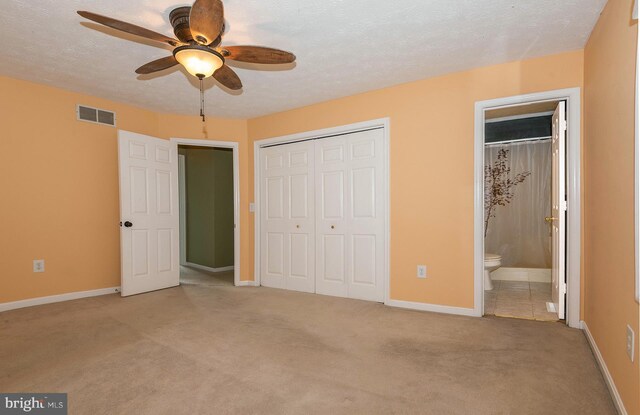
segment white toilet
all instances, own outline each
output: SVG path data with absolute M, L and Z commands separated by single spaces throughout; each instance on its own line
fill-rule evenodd
M 489 253 L 485 253 L 484 260 L 484 290 L 493 290 L 493 285 L 492 281 L 490 277 L 490 272 L 491 272 L 497 269 L 501 266 L 501 256 L 499 255 Z

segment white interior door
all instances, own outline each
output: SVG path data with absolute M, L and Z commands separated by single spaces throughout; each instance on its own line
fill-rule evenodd
M 316 219 L 316 293 L 383 302 L 384 293 L 385 241 L 384 226 L 385 208 L 384 185 L 383 129 L 377 129 L 317 140 L 315 141 Z
M 553 116 L 552 133 L 552 218 L 552 294 L 553 307 L 561 320 L 565 318 L 566 278 L 565 266 L 566 222 L 566 187 L 565 164 L 567 123 L 566 122 L 566 102 L 562 101 L 558 106 Z
M 119 131 L 119 158 L 121 241 L 121 293 L 126 296 L 179 285 L 179 215 L 177 191 L 178 187 L 178 161 L 176 144 L 169 141 L 125 131 Z
M 317 216 L 316 221 L 316 293 L 344 297 L 348 297 L 347 273 L 348 259 L 350 252 L 348 241 L 349 233 L 349 222 L 347 218 L 347 213 L 350 203 L 347 177 L 349 173 L 347 135 L 318 140 L 315 145 L 315 180 L 317 192 L 316 203 Z
M 265 286 L 307 292 L 315 292 L 315 245 L 314 180 L 314 146 L 312 141 L 267 147 L 260 150 L 261 185 L 261 224 L 260 241 L 261 253 L 260 257 L 261 283 Z

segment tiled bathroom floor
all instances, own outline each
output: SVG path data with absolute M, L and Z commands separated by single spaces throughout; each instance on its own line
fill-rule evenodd
M 547 312 L 546 303 L 551 300 L 551 283 L 546 283 L 519 281 L 507 281 L 493 280 L 494 289 L 490 291 L 485 291 L 485 315 L 493 315 L 507 317 L 539 320 L 544 321 L 556 321 L 558 316 L 554 313 Z

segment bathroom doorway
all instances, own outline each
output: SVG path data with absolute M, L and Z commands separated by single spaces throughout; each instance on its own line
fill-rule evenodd
M 480 207 L 476 193 L 476 301 L 477 313 L 484 315 L 546 321 L 562 320 L 574 327 L 579 325 L 579 267 L 579 253 L 580 229 L 575 227 L 577 217 L 579 226 L 579 204 L 572 205 L 575 209 L 569 212 L 567 202 L 579 194 L 579 168 L 579 131 L 568 131 L 568 127 L 579 128 L 577 123 L 567 121 L 579 118 L 579 90 L 575 89 L 482 102 L 476 105 L 476 185 L 482 186 Z
M 547 101 L 485 111 L 485 221 L 484 225 L 485 253 L 484 315 L 489 315 L 545 321 L 557 321 L 560 317 L 553 300 L 552 271 L 552 144 L 553 117 L 556 112 L 564 110 L 565 101 Z M 556 114 L 563 118 L 565 114 Z
M 178 179 L 180 230 L 180 285 L 234 286 L 236 277 L 235 206 L 234 148 L 178 144 Z

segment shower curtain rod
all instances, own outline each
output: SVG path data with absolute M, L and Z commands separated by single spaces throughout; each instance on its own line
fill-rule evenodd
M 549 136 L 545 136 L 543 137 L 539 137 L 524 139 L 506 140 L 497 142 L 485 143 L 485 146 L 503 145 L 514 144 L 541 141 L 549 140 L 553 137 Z

